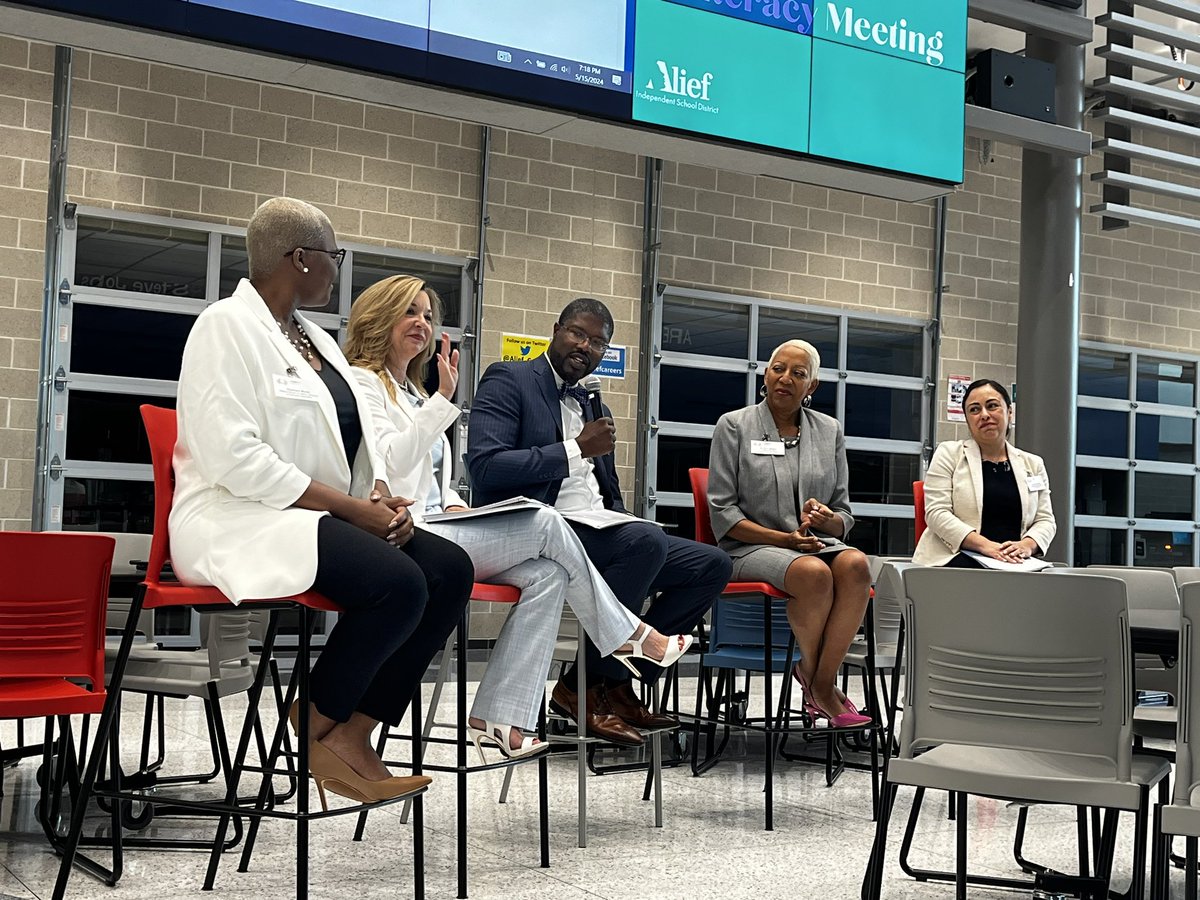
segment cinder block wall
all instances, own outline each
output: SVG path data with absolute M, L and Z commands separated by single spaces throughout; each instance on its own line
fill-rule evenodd
M 259 202 L 278 193 L 299 196 L 325 208 L 343 239 L 466 256 L 476 253 L 480 127 L 372 104 L 101 54 L 76 52 L 68 192 L 76 203 L 242 225 Z M 659 280 L 675 284 L 926 320 L 932 314 L 933 204 L 904 204 L 782 181 L 668 162 L 664 169 L 663 247 Z M 642 232 L 642 160 L 636 156 L 499 130 L 493 133 L 482 346 L 484 364 L 497 358 L 501 333 L 548 335 L 560 308 L 577 295 L 593 295 L 611 305 L 616 321 L 616 342 L 629 347 L 627 378 L 607 386 L 619 429 L 618 464 L 627 488 L 633 481 Z M 53 47 L 0 35 L 0 528 L 28 528 L 31 504 Z M 967 145 L 965 185 L 949 197 L 943 341 L 939 372 L 1014 380 L 1020 201 L 1020 151 L 999 144 L 985 150 L 972 139 Z M 1085 218 L 1081 325 L 1085 338 L 1188 352 L 1200 351 L 1200 260 L 1193 237 L 1169 229 L 1141 227 L 1101 235 L 1097 216 Z M 1180 180 L 1151 166 L 1135 166 L 1135 171 Z M 953 437 L 956 428 L 942 420 L 937 437 Z M 1089 180 L 1084 208 L 1099 199 Z M 1156 208 L 1180 209 L 1180 201 L 1163 200 Z

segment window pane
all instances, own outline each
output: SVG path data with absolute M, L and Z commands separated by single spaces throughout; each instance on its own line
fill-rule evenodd
M 367 287 L 382 279 L 399 274 L 412 275 L 422 278 L 436 291 L 442 302 L 443 310 L 443 324 L 457 328 L 462 322 L 462 312 L 461 269 L 456 266 L 411 260 L 356 251 L 354 255 L 351 290 L 352 303 Z
M 1135 421 L 1136 459 L 1189 463 L 1194 462 L 1194 437 L 1195 419 L 1170 416 L 1157 416 L 1138 413 Z
M 690 492 L 691 488 L 688 472 L 688 468 L 708 468 L 710 440 L 702 439 L 660 435 L 658 439 L 658 456 L 656 490 L 660 492 L 667 491 Z
M 1137 400 L 1142 401 L 1162 403 L 1189 407 L 1194 406 L 1196 369 L 1193 361 L 1159 360 L 1146 357 L 1139 357 L 1137 368 Z
M 761 310 L 759 315 L 758 360 L 768 360 L 777 346 L 789 340 L 802 339 L 812 344 L 821 356 L 821 365 L 828 368 L 838 368 L 838 320 L 804 313 L 772 309 Z
M 845 431 L 847 435 L 911 441 L 920 440 L 922 392 L 916 391 L 847 384 L 846 388 L 845 417 Z
M 221 241 L 220 297 L 227 297 L 232 294 L 240 279 L 248 277 L 248 266 L 245 240 L 242 236 L 224 235 Z M 335 313 L 339 312 L 339 298 L 340 270 L 333 283 L 333 288 L 329 302 L 320 307 L 307 307 L 301 312 L 322 312 Z
M 668 535 L 694 540 L 695 536 L 694 511 L 692 508 L 671 507 L 658 504 L 654 507 L 654 513 L 653 517 L 655 521 L 673 526 L 665 529 Z
M 1151 518 L 1191 520 L 1193 516 L 1193 477 L 1189 475 L 1178 475 L 1144 472 L 1135 472 L 1134 487 L 1134 516 L 1138 518 Z
M 150 453 L 139 409 L 140 404 L 147 403 L 163 407 L 175 408 L 176 400 L 172 397 L 147 396 L 101 393 L 73 390 L 69 394 L 67 417 L 67 458 L 74 460 L 88 460 L 125 463 L 150 463 Z
M 1128 458 L 1128 414 L 1124 412 L 1086 408 L 1079 408 L 1077 420 L 1077 454 L 1084 455 L 1124 458 Z
M 64 485 L 63 530 L 125 532 L 148 534 L 153 532 L 153 485 L 149 482 L 88 478 L 66 478 Z
M 144 224 L 81 218 L 78 223 L 74 284 L 76 288 L 92 287 L 149 294 L 200 299 L 205 298 L 207 263 L 207 235 L 202 232 Z
M 72 372 L 176 381 L 179 376 L 183 349 L 196 317 L 190 315 L 107 307 L 79 303 L 74 306 L 72 317 L 72 338 L 70 348 L 70 367 Z
M 663 304 L 662 350 L 743 359 L 747 358 L 750 310 L 746 307 L 706 300 L 672 297 Z
M 659 420 L 714 425 L 719 417 L 729 411 L 745 406 L 746 375 L 740 373 L 721 372 L 662 365 L 660 379 Z
M 1129 355 L 1090 349 L 1080 349 L 1079 354 L 1079 395 L 1113 398 L 1127 398 L 1129 394 Z
M 1168 567 L 1190 565 L 1194 564 L 1192 547 L 1193 531 L 1182 532 L 1134 531 L 1134 566 Z
M 1076 473 L 1076 485 L 1075 512 L 1080 515 L 1113 516 L 1127 516 L 1127 471 L 1086 468 L 1077 468 Z
M 915 546 L 915 527 L 912 519 L 902 518 L 865 517 L 857 518 L 847 542 L 865 553 L 874 555 L 903 556 L 911 555 Z
M 923 332 L 910 326 L 895 324 L 867 322 L 850 318 L 848 322 L 847 365 L 848 370 L 916 377 L 922 376 L 923 346 Z
M 847 450 L 850 500 L 856 502 L 912 504 L 912 483 L 919 478 L 920 456 L 855 450 Z
M 1092 565 L 1124 565 L 1126 558 L 1126 531 L 1095 528 L 1077 528 L 1075 529 L 1074 546 L 1074 566 L 1081 567 Z

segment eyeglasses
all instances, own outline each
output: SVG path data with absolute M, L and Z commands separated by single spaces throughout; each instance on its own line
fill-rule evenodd
M 326 253 L 334 260 L 336 267 L 340 269 L 347 252 L 345 248 L 330 250 L 322 248 L 298 247 L 285 253 L 285 257 L 293 255 L 296 251 L 301 250 L 320 253 Z
M 601 354 L 606 353 L 609 348 L 610 344 L 603 340 L 589 336 L 587 333 L 573 326 L 564 326 L 565 331 L 572 341 L 577 344 L 584 344 L 592 351 Z

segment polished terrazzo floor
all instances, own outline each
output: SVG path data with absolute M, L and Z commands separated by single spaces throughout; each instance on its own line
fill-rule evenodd
M 641 801 L 643 773 L 591 776 L 588 781 L 589 846 L 576 846 L 576 766 L 573 754 L 555 755 L 550 764 L 551 867 L 538 867 L 535 766 L 517 767 L 508 803 L 496 803 L 503 776 L 498 770 L 471 775 L 469 791 L 469 896 L 483 900 L 618 898 L 831 898 L 857 898 L 872 834 L 869 774 L 848 770 L 833 787 L 826 787 L 821 766 L 781 761 L 775 774 L 776 831 L 763 831 L 763 765 L 758 744 L 735 737 L 723 762 L 698 779 L 686 767 L 664 771 L 665 827 L 655 829 L 652 804 Z M 250 873 L 238 874 L 232 853 L 225 858 L 213 893 L 200 892 L 206 857 L 192 852 L 129 851 L 123 880 L 112 889 L 77 871 L 67 892 L 70 898 L 283 898 L 293 895 L 294 831 L 287 822 L 269 821 L 263 827 Z M 316 822 L 311 829 L 311 898 L 386 898 L 412 896 L 411 826 L 401 823 L 399 805 L 372 812 L 364 842 L 352 842 L 354 816 Z M 33 818 L 36 759 L 4 771 L 5 794 L 0 800 L 0 900 L 49 898 L 58 867 Z M 426 797 L 427 897 L 457 897 L 454 777 L 440 774 Z M 970 807 L 970 868 L 983 874 L 1018 875 L 1010 854 L 1016 811 L 995 800 L 972 800 Z M 199 770 L 208 761 L 202 709 L 198 702 L 167 701 L 168 766 L 177 771 Z M 1046 808 L 1033 811 L 1027 847 L 1030 856 L 1057 868 L 1073 869 L 1075 824 L 1072 811 Z M 929 801 L 913 850 L 914 863 L 942 869 L 953 866 L 954 831 L 942 796 Z M 884 884 L 885 898 L 953 898 L 953 885 L 920 884 L 905 877 L 894 862 L 903 823 L 896 823 Z M 210 836 L 211 823 L 156 819 L 147 834 Z M 1124 822 L 1118 847 L 1116 887 L 1128 883 L 1131 821 Z M 1029 892 L 971 889 L 970 897 L 1027 897 Z M 245 704 L 232 697 L 225 705 L 228 721 L 239 722 Z M 0 745 L 13 746 L 14 723 L 0 723 Z M 137 734 L 141 714 L 126 713 L 126 734 Z M 897 810 L 906 815 L 911 795 L 902 791 Z M 430 757 L 451 761 L 451 750 L 438 747 Z M 1182 896 L 1181 872 L 1173 873 L 1175 896 Z M 695 688 L 684 678 L 684 697 Z

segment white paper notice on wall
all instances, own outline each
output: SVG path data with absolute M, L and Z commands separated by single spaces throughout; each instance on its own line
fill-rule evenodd
M 64 430 L 65 422 L 65 415 L 61 413 L 54 414 L 54 429 L 56 432 L 60 432 Z
M 63 324 L 58 327 L 58 339 L 60 343 L 67 343 L 69 335 L 68 326 Z
M 970 376 L 958 375 L 948 375 L 947 380 L 948 391 L 947 396 L 947 420 L 954 422 L 965 422 L 966 418 L 962 407 L 966 389 L 972 380 Z
M 51 511 L 50 520 L 52 524 L 60 524 L 62 520 L 61 510 L 61 506 L 52 506 Z

